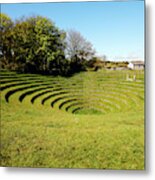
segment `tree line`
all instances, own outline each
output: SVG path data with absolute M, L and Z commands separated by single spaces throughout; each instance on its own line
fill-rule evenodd
M 91 43 L 84 38 L 80 33 L 74 30 L 71 30 L 67 32 L 58 28 L 51 20 L 45 17 L 39 16 L 34 16 L 26 18 L 21 18 L 14 21 L 7 15 L 1 12 L 0 17 L 0 33 L 1 37 L 0 42 L 0 67 L 3 69 L 7 69 L 12 70 L 23 73 L 49 74 L 55 75 L 68 76 L 81 71 L 86 71 L 88 64 L 88 60 L 92 59 L 95 55 L 95 51 Z

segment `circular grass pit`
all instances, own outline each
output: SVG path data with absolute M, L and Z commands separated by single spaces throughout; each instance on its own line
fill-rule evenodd
M 2 71 L 0 74 L 2 78 L 1 81 L 1 96 L 7 103 L 11 103 L 16 101 L 20 103 L 29 103 L 36 107 L 38 103 L 44 107 L 48 105 L 52 110 L 56 110 L 63 111 L 67 113 L 78 114 L 85 115 L 83 114 L 97 115 L 114 112 L 126 112 L 130 110 L 135 111 L 139 110 L 143 110 L 144 106 L 144 71 L 130 71 L 130 76 L 136 74 L 136 80 L 131 82 L 127 81 L 125 77 L 129 72 L 127 71 L 117 71 L 109 72 L 105 71 L 101 72 L 88 72 L 80 73 L 75 76 L 67 78 L 61 77 L 48 76 L 25 74 L 18 74 L 14 72 L 10 72 Z
M 100 111 L 92 108 L 82 108 L 74 112 L 74 114 L 78 114 L 87 115 L 87 114 L 92 115 L 90 114 L 99 115 L 104 113 Z

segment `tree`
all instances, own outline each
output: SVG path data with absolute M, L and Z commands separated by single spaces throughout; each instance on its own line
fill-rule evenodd
M 66 55 L 71 59 L 76 56 L 81 59 L 83 58 L 84 59 L 89 59 L 94 55 L 95 51 L 92 46 L 92 44 L 83 37 L 80 33 L 80 32 L 74 30 L 70 30 L 69 32 L 68 30 L 66 41 L 67 48 L 66 49 Z
M 59 55 L 57 58 L 51 61 L 50 62 L 49 66 L 50 72 L 50 74 L 57 75 L 65 76 L 69 76 L 71 75 L 70 72 L 70 66 L 69 62 L 65 57 L 64 55 Z
M 12 58 L 12 41 L 11 37 L 12 33 L 13 23 L 10 17 L 3 13 L 0 13 L 0 56 L 1 64 L 2 68 L 4 66 L 9 66 L 10 62 L 11 64 Z
M 50 62 L 56 59 L 60 56 L 63 56 L 64 54 L 65 43 L 64 42 L 65 37 L 65 33 L 57 28 L 52 21 L 44 17 L 38 16 L 34 17 L 30 17 L 26 19 L 21 19 L 17 21 L 16 22 L 13 31 L 14 48 L 14 52 L 16 59 L 16 63 L 18 64 L 19 70 L 33 73 L 47 73 L 49 72 L 49 68 Z
M 98 71 L 100 69 L 104 68 L 104 65 L 105 63 L 102 58 L 96 56 L 95 55 L 92 59 L 87 62 L 87 66 L 90 68 L 93 68 L 95 70 L 93 71 Z
M 87 69 L 86 68 L 86 61 L 92 58 L 92 57 L 95 53 L 95 51 L 92 46 L 92 44 L 83 37 L 79 32 L 74 30 L 69 30 L 71 31 L 68 31 L 66 39 L 66 57 L 70 59 L 71 63 L 71 70 L 75 72 L 76 72 Z
M 91 59 L 95 52 L 93 48 L 91 43 L 84 38 L 79 32 L 73 30 L 69 31 L 66 39 L 66 33 L 58 28 L 51 20 L 45 17 L 40 16 L 36 16 L 25 18 L 18 19 L 14 22 L 5 14 L 1 14 L 1 24 L 0 28 L 1 38 L 0 54 L 1 62 L 1 67 L 22 72 L 32 73 L 47 74 L 63 75 L 67 76 L 81 71 L 86 70 L 87 60 Z

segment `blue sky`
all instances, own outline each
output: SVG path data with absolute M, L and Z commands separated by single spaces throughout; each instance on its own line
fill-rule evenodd
M 8 4 L 2 4 L 1 9 L 2 12 L 7 14 L 14 20 L 19 18 L 23 16 L 40 15 L 50 18 L 59 28 L 65 30 L 74 29 L 78 31 L 88 40 L 92 43 L 98 55 L 106 55 L 108 60 L 135 60 L 139 59 L 144 60 L 144 1 L 139 1 L 129 0 L 131 1 L 120 2 L 122 1 L 114 2 L 85 2 L 63 3 L 30 3 Z

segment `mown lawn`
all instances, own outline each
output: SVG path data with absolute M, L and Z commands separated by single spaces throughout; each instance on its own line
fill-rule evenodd
M 6 101 L 6 94 L 16 88 L 14 85 L 9 87 L 11 77 L 4 72 L 2 76 L 5 76 L 1 87 L 8 86 L 1 93 L 1 166 L 33 167 L 80 168 L 122 169 L 144 169 L 144 92 L 144 81 L 143 74 L 139 75 L 136 82 L 125 82 L 125 73 L 120 74 L 108 72 L 105 78 L 105 72 L 95 72 L 99 74 L 92 74 L 92 71 L 77 75 L 66 81 L 65 78 L 53 77 L 48 77 L 48 82 L 50 78 L 65 84 L 67 88 L 70 81 L 74 80 L 74 92 L 77 88 L 74 99 L 62 101 L 61 93 L 54 99 L 49 98 L 44 105 L 40 103 L 42 99 L 48 97 L 45 93 L 39 96 L 34 103 L 30 103 L 33 98 L 44 89 L 32 93 L 33 86 L 30 91 L 21 103 L 18 98 L 27 90 L 17 91 L 9 97 L 9 102 Z M 20 83 L 16 79 L 21 76 L 17 74 L 13 83 Z M 119 88 L 121 92 L 119 97 L 120 101 L 115 97 L 119 92 Z M 85 78 L 81 85 L 79 80 L 81 77 Z M 104 88 L 108 84 L 113 85 L 111 87 Z M 20 90 L 24 85 L 17 85 Z M 73 113 L 76 107 L 78 109 L 77 113 Z M 75 99 L 74 105 L 69 103 Z M 73 93 L 69 87 L 68 93 Z M 107 80 L 101 82 L 102 77 Z M 64 99 L 69 97 L 63 94 Z M 89 109 L 88 104 L 93 102 Z M 81 93 L 84 98 L 81 100 Z M 99 80 L 95 81 L 96 76 Z M 50 106 L 53 101 L 53 107 Z M 122 76 L 124 80 L 120 80 Z M 130 90 L 127 90 L 128 85 Z M 82 87 L 82 94 L 80 90 Z

